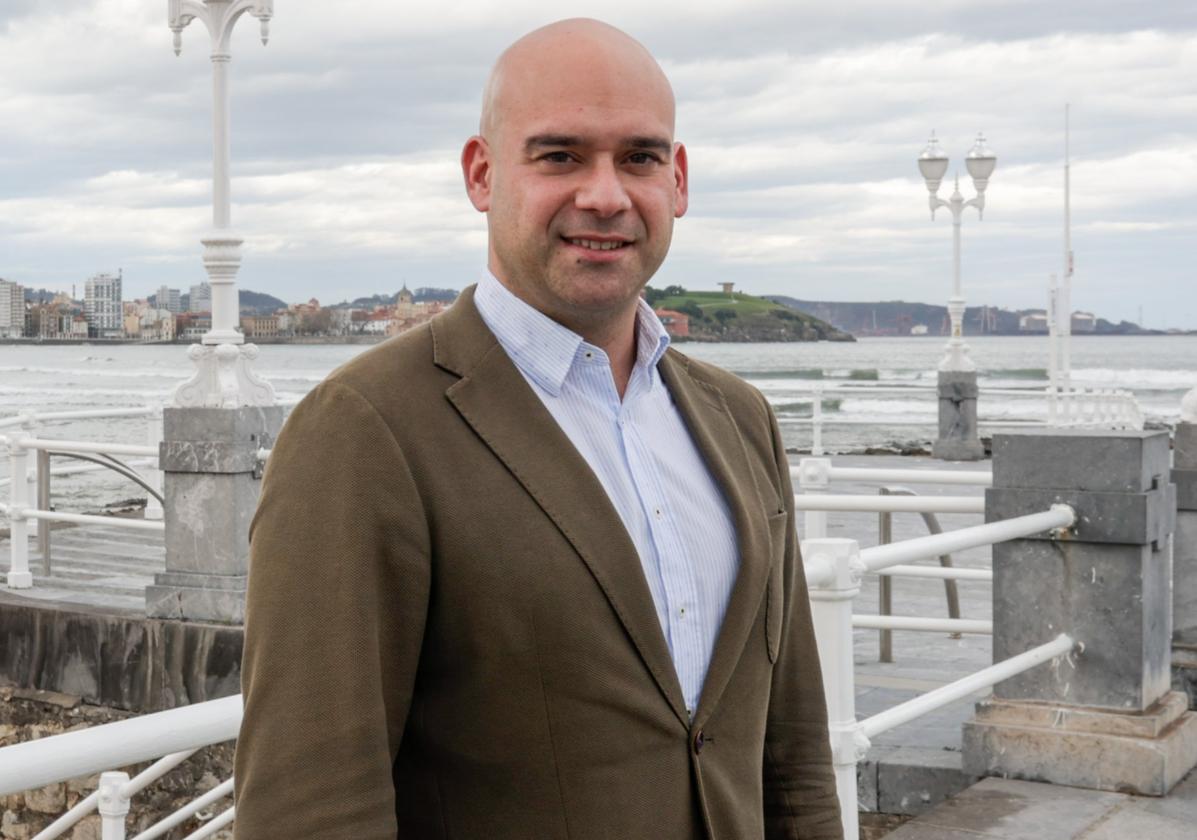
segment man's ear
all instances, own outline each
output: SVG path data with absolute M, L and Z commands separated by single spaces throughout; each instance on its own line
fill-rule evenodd
M 673 159 L 676 191 L 674 217 L 679 218 L 684 215 L 688 207 L 688 160 L 686 150 L 683 144 L 679 142 L 674 144 L 674 152 Z
M 480 212 L 486 212 L 490 209 L 491 195 L 491 181 L 493 172 L 491 164 L 491 153 L 488 142 L 481 136 L 475 135 L 466 142 L 461 155 L 461 164 L 467 193 L 474 207 Z

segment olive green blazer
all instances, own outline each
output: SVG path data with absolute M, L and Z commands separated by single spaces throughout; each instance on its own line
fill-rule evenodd
M 334 372 L 295 408 L 272 450 L 253 527 L 242 680 L 246 710 L 235 757 L 237 840 L 448 838 L 459 840 L 842 838 L 819 668 L 796 532 L 788 465 L 775 419 L 760 393 L 732 375 L 669 349 L 659 370 L 734 514 L 741 564 L 695 715 L 691 722 L 637 553 L 601 485 L 480 318 L 468 288 L 448 313 L 371 349 Z

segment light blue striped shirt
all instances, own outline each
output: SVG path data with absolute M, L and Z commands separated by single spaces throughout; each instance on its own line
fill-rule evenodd
M 525 303 L 487 272 L 477 287 L 474 299 L 481 316 L 521 373 L 599 479 L 636 547 L 689 711 L 693 716 L 739 566 L 734 523 L 722 492 L 700 454 L 656 367 L 669 344 L 668 335 L 649 305 L 641 299 L 637 317 L 637 349 L 634 367 L 621 402 L 605 352 Z

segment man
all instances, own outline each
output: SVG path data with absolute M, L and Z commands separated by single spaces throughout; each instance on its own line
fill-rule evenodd
M 668 81 L 642 45 L 596 21 L 568 20 L 532 32 L 502 55 L 486 88 L 480 130 L 461 154 L 467 193 L 489 223 L 488 273 L 438 320 L 373 349 L 336 371 L 296 408 L 273 450 L 254 527 L 243 675 L 246 712 L 236 755 L 237 838 L 463 838 L 467 840 L 578 838 L 841 838 L 820 674 L 796 537 L 787 461 L 775 420 L 760 393 L 728 374 L 669 351 L 661 325 L 637 296 L 667 254 L 673 223 L 687 205 L 687 154 L 673 139 L 674 103 Z

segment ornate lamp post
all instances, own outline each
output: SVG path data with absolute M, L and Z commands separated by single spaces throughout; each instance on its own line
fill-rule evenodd
M 937 193 L 948 167 L 949 160 L 933 134 L 918 160 L 919 169 L 926 182 L 932 219 L 938 207 L 946 207 L 952 212 L 954 256 L 953 290 L 948 302 L 951 332 L 945 355 L 938 366 L 939 436 L 933 448 L 935 457 L 954 460 L 976 460 L 984 457 L 984 450 L 979 440 L 976 415 L 977 386 L 975 365 L 968 356 L 968 346 L 963 342 L 962 325 L 965 308 L 961 285 L 961 225 L 964 208 L 977 207 L 979 216 L 983 215 L 985 190 L 996 163 L 996 157 L 987 147 L 983 135 L 979 134 L 965 161 L 977 195 L 966 201 L 960 191 L 958 175 L 949 200 L 939 198 Z
M 944 358 L 939 365 L 939 370 L 958 371 L 972 371 L 976 368 L 967 355 L 968 349 L 962 339 L 962 322 L 965 306 L 961 285 L 961 225 L 964 208 L 972 206 L 978 208 L 979 218 L 983 216 L 985 190 L 996 163 L 996 156 L 986 147 L 984 136 L 980 133 L 966 158 L 966 165 L 978 195 L 966 201 L 960 192 L 958 175 L 955 179 L 954 191 L 947 201 L 938 197 L 937 192 L 948 167 L 949 159 L 943 152 L 934 133 L 917 161 L 929 192 L 929 203 L 933 220 L 938 207 L 948 207 L 953 216 L 954 265 L 953 293 L 947 305 L 951 322 L 951 335 Z
M 267 44 L 274 0 L 168 0 L 168 23 L 174 34 L 174 49 L 177 56 L 181 51 L 181 32 L 194 18 L 203 21 L 210 35 L 213 72 L 213 127 L 214 131 L 213 200 L 213 224 L 211 232 L 201 240 L 204 247 L 203 260 L 211 284 L 212 324 L 199 345 L 192 345 L 188 354 L 198 367 L 194 376 L 175 390 L 174 401 L 177 406 L 231 407 L 274 404 L 273 387 L 253 374 L 250 365 L 257 355 L 257 347 L 245 342 L 237 328 L 239 321 L 239 300 L 235 279 L 240 264 L 242 239 L 231 229 L 229 111 L 229 88 L 230 36 L 239 18 L 247 12 L 260 20 L 262 45 Z
M 212 287 L 212 327 L 188 352 L 197 367 L 194 376 L 175 390 L 173 405 L 165 408 L 159 466 L 163 474 L 166 564 L 146 591 L 146 612 L 149 617 L 237 624 L 243 622 L 248 563 L 248 526 L 260 492 L 261 466 L 257 452 L 270 446 L 283 421 L 283 408 L 275 404 L 273 388 L 252 374 L 251 364 L 258 350 L 238 332 L 239 300 L 235 281 L 242 242 L 230 226 L 228 42 L 237 20 L 247 12 L 261 20 L 262 43 L 266 43 L 274 0 L 168 0 L 168 19 L 177 55 L 181 48 L 181 32 L 194 18 L 202 20 L 210 33 L 214 100 L 213 229 L 202 239 L 204 264 Z

